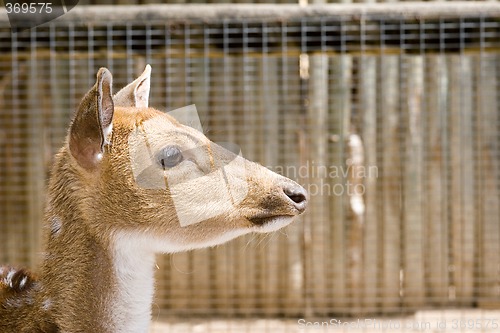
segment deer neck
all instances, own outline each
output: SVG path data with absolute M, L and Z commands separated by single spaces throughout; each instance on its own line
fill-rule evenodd
M 63 195 L 51 198 L 47 218 L 49 234 L 46 253 L 41 272 L 43 288 L 40 301 L 41 307 L 47 311 L 63 332 L 76 331 L 111 333 L 147 332 L 150 320 L 150 314 L 154 290 L 154 268 L 155 258 L 153 252 L 142 250 L 140 244 L 124 234 L 99 235 L 90 231 L 88 226 L 98 217 L 83 211 L 80 203 L 81 199 L 66 191 Z
M 115 322 L 116 332 L 147 332 L 151 317 L 151 309 L 154 291 L 154 275 L 155 257 L 154 252 L 146 250 L 132 237 L 124 233 L 115 235 L 113 249 L 113 272 L 116 283 L 116 291 L 114 295 L 114 305 L 111 309 L 112 319 Z

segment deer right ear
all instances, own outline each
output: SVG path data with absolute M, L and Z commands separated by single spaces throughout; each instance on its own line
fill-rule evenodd
M 129 107 L 148 107 L 150 88 L 150 83 L 151 67 L 148 63 L 143 73 L 135 80 L 131 83 L 119 91 L 113 98 L 116 106 Z
M 97 80 L 94 86 L 83 98 L 70 128 L 68 144 L 71 153 L 81 167 L 90 171 L 96 168 L 102 158 L 104 151 L 104 146 L 108 143 L 107 138 L 111 132 L 114 107 L 112 96 L 112 76 L 108 69 L 102 67 L 97 74 Z

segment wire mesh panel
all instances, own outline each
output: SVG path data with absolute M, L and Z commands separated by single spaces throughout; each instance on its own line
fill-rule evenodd
M 159 257 L 154 315 L 170 317 L 171 332 L 298 331 L 319 317 L 324 329 L 357 329 L 332 325 L 342 319 L 406 316 L 406 325 L 391 327 L 398 332 L 412 332 L 407 323 L 428 322 L 435 328 L 444 320 L 450 331 L 491 331 L 493 321 L 489 327 L 452 326 L 462 319 L 486 319 L 500 322 L 500 17 L 496 11 L 475 10 L 457 15 L 452 5 L 446 15 L 412 12 L 362 12 L 336 14 L 296 15 L 286 19 L 269 17 L 265 9 L 253 17 L 222 15 L 210 20 L 191 16 L 161 19 L 143 20 L 96 20 L 84 15 L 93 8 L 78 8 L 78 16 L 12 35 L 5 21 L 0 25 L 0 262 L 32 266 L 38 264 L 46 181 L 53 155 L 62 144 L 73 110 L 94 81 L 97 68 L 107 66 L 113 74 L 115 87 L 125 86 L 149 63 L 153 66 L 150 105 L 165 111 L 195 103 L 200 112 L 205 132 L 214 141 L 237 142 L 245 156 L 303 184 L 312 196 L 307 215 L 282 231 L 267 236 L 249 235 L 215 248 Z M 383 326 L 359 327 L 359 332 L 388 331 L 388 321 L 374 322 Z

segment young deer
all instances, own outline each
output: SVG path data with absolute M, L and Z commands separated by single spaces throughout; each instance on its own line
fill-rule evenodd
M 23 270 L 0 267 L 0 332 L 91 332 L 148 332 L 154 288 L 155 253 L 170 253 L 214 246 L 251 232 L 271 232 L 286 226 L 307 207 L 307 192 L 298 184 L 259 165 L 235 156 L 210 142 L 202 133 L 180 123 L 170 116 L 148 107 L 150 68 L 148 64 L 144 74 L 112 97 L 112 74 L 104 67 L 98 71 L 96 84 L 84 97 L 71 124 L 65 144 L 55 158 L 48 189 L 48 204 L 45 217 L 47 247 L 38 278 Z M 227 181 L 232 204 L 221 210 L 221 180 Z M 223 178 L 208 177 L 221 169 Z M 239 198 L 233 188 L 244 189 Z M 149 167 L 140 169 L 141 162 Z M 225 169 L 235 160 L 240 161 Z

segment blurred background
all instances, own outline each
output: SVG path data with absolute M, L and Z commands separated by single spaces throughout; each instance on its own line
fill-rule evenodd
M 322 326 L 322 332 L 434 332 L 440 322 L 447 322 L 445 332 L 496 332 L 500 324 L 500 3 L 493 1 L 482 2 L 366 3 L 319 4 L 314 1 L 255 1 L 268 4 L 238 5 L 230 4 L 250 1 L 216 1 L 227 5 L 183 5 L 186 1 L 162 1 L 181 5 L 142 5 L 161 1 L 98 1 L 115 6 L 98 6 L 95 1 L 83 0 L 69 13 L 56 20 L 30 30 L 12 34 L 5 11 L 0 11 L 0 263 L 36 268 L 42 252 L 42 222 L 47 181 L 53 156 L 63 143 L 69 121 L 83 94 L 94 84 L 97 69 L 103 65 L 112 71 L 116 91 L 140 74 L 148 62 L 152 67 L 150 106 L 167 111 L 194 103 L 202 116 L 205 131 L 212 140 L 238 143 L 244 156 L 298 181 L 312 193 L 309 211 L 296 223 L 271 235 L 249 235 L 214 248 L 158 257 L 157 286 L 152 332 L 291 332 L 316 331 L 299 323 L 377 318 L 383 327 Z

